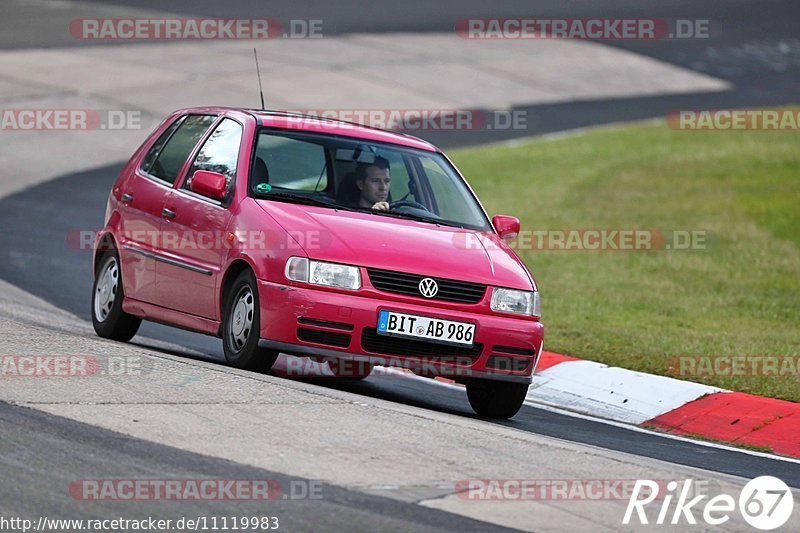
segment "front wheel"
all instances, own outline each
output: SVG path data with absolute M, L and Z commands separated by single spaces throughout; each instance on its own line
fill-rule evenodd
M 93 325 L 96 332 L 100 337 L 124 342 L 128 341 L 135 336 L 141 324 L 141 319 L 132 315 L 125 313 L 122 309 L 124 294 L 119 258 L 118 254 L 113 250 L 106 253 L 99 258 L 92 291 L 92 305 L 91 312 Z
M 476 413 L 481 416 L 504 419 L 510 418 L 517 414 L 525 400 L 529 385 L 524 383 L 514 383 L 486 380 L 477 380 L 466 385 L 469 403 Z
M 257 287 L 255 277 L 250 270 L 246 270 L 238 275 L 230 289 L 225 296 L 226 300 L 222 331 L 223 343 L 223 349 L 226 360 L 231 366 L 244 369 L 265 372 L 271 369 L 278 355 L 277 351 L 259 348 L 258 344 L 260 335 L 260 308 Z

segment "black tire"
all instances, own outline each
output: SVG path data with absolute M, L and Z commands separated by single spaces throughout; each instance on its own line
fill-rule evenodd
M 502 419 L 510 418 L 517 414 L 524 402 L 528 390 L 529 384 L 486 380 L 476 380 L 467 384 L 467 393 L 470 404 L 476 413 L 481 416 Z
M 266 372 L 270 370 L 278 356 L 277 351 L 260 348 L 258 344 L 260 337 L 260 309 L 257 284 L 255 277 L 251 270 L 247 269 L 238 275 L 224 297 L 225 301 L 222 329 L 223 350 L 227 363 L 232 366 L 243 369 L 262 372 Z
M 343 379 L 360 380 L 364 379 L 370 375 L 375 366 L 374 364 L 367 361 L 345 360 L 343 359 L 331 358 L 326 360 L 329 368 L 336 378 Z
M 91 315 L 94 328 L 99 337 L 126 342 L 135 336 L 141 324 L 141 318 L 125 313 L 122 308 L 124 294 L 119 257 L 115 249 L 102 254 L 97 262 L 92 291 Z

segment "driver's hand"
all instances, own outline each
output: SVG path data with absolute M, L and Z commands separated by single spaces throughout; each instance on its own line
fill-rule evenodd
M 380 201 L 382 202 L 376 202 L 372 207 L 373 210 L 383 210 L 388 211 L 390 207 L 388 202 L 384 201 Z

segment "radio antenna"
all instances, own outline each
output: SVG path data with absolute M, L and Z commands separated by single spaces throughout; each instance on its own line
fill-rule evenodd
M 253 50 L 254 51 L 254 55 L 257 71 L 257 75 L 259 84 L 259 88 L 261 103 L 261 110 L 265 110 L 264 98 L 261 80 L 257 54 L 255 46 Z

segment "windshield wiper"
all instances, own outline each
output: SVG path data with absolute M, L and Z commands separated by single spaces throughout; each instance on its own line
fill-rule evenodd
M 432 216 L 428 216 L 417 214 L 396 212 L 377 210 L 371 210 L 372 213 L 384 216 L 389 216 L 397 218 L 401 218 L 424 222 L 437 224 L 445 226 L 463 228 L 464 226 L 457 223 L 446 221 L 434 215 Z
M 261 199 L 272 199 L 308 205 L 313 205 L 345 210 L 353 210 L 342 206 L 333 202 L 329 202 L 313 197 L 298 195 L 282 192 L 271 192 L 262 194 L 256 193 L 257 197 Z

